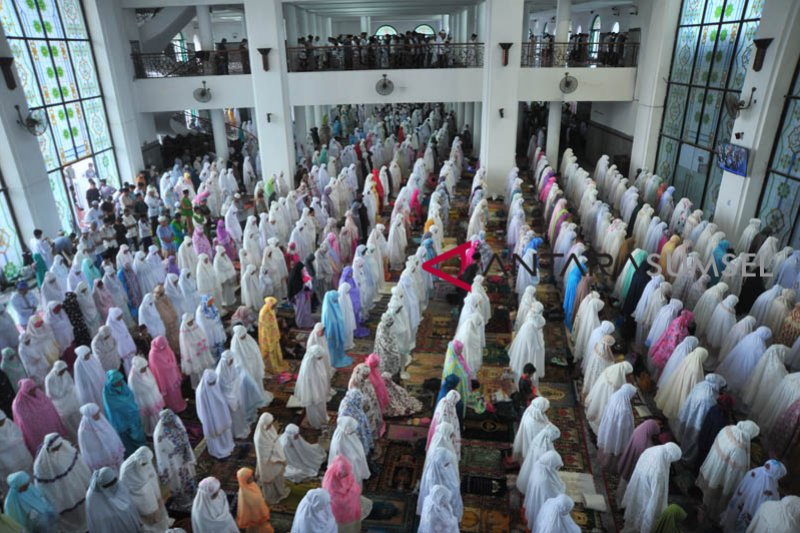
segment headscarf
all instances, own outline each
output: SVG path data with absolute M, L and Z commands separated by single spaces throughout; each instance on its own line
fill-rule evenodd
M 242 529 L 257 528 L 260 533 L 272 533 L 273 529 L 269 523 L 270 517 L 270 510 L 264 499 L 258 484 L 255 482 L 252 469 L 248 468 L 240 468 L 236 474 L 239 485 L 237 512 L 237 525 Z
M 752 469 L 741 479 L 726 509 L 720 517 L 722 526 L 725 531 L 741 531 L 749 526 L 759 507 L 766 501 L 777 501 L 780 496 L 778 481 L 786 475 L 787 469 L 779 460 L 769 459 L 763 466 Z
M 220 381 L 215 371 L 211 369 L 204 369 L 202 380 L 196 391 L 196 406 L 198 417 L 203 425 L 203 430 L 206 435 L 217 436 L 229 431 L 232 425 L 230 410 L 218 381 Z
M 57 514 L 63 514 L 74 511 L 76 515 L 72 520 L 66 517 L 61 527 L 78 522 L 84 522 L 85 518 L 83 506 L 91 475 L 91 471 L 81 458 L 78 451 L 72 444 L 55 433 L 47 434 L 34 465 L 34 474 L 36 486 L 53 506 Z
M 92 336 L 87 325 L 79 304 L 77 296 L 74 292 L 67 292 L 63 302 L 63 309 L 67 316 L 72 326 L 76 346 L 91 345 Z
M 15 349 L 10 347 L 6 347 L 1 352 L 2 358 L 2 362 L 0 362 L 0 368 L 7 376 L 12 385 L 14 392 L 16 393 L 18 389 L 20 380 L 28 377 L 27 373 Z
M 580 533 L 581 529 L 575 522 L 571 516 L 571 512 L 574 506 L 573 500 L 568 496 L 564 494 L 560 494 L 545 501 L 539 510 L 533 530 L 537 533 Z
M 388 392 L 381 376 L 380 371 L 380 357 L 376 353 L 372 353 L 364 360 L 370 369 L 370 374 L 369 379 L 372 384 L 382 411 L 385 411 L 390 401 Z
M 26 378 L 19 381 L 19 389 L 12 405 L 13 418 L 22 432 L 27 447 L 31 454 L 35 454 L 38 447 L 47 434 L 55 432 L 66 438 L 68 433 L 53 403 L 32 379 Z
M 361 517 L 361 489 L 353 475 L 352 468 L 350 464 L 344 456 L 338 455 L 329 466 L 322 481 L 322 487 L 329 492 L 331 499 L 331 508 L 337 523 L 341 526 L 359 521 Z
M 140 326 L 142 325 L 146 326 L 149 334 L 154 338 L 158 336 L 166 335 L 166 331 L 164 323 L 155 305 L 155 297 L 153 293 L 149 292 L 144 297 L 138 311 L 138 321 Z
M 451 504 L 452 496 L 450 489 L 442 485 L 437 484 L 432 487 L 423 505 L 418 533 L 457 533 L 459 530 L 459 521 L 454 514 Z
M 110 308 L 106 322 L 106 327 L 110 328 L 111 333 L 115 340 L 118 353 L 122 360 L 126 362 L 126 368 L 129 367 L 131 358 L 136 352 L 136 345 L 124 320 L 124 315 L 122 309 L 115 307 Z
M 116 370 L 119 368 L 121 359 L 119 353 L 116 341 L 110 326 L 105 326 L 100 327 L 97 335 L 93 338 L 91 346 L 94 354 L 101 363 L 105 371 Z
M 433 488 L 437 485 L 442 485 L 450 491 L 451 495 L 450 503 L 454 516 L 460 521 L 463 515 L 463 503 L 460 491 L 460 477 L 458 467 L 458 460 L 454 453 L 445 447 L 440 447 L 432 450 L 430 457 L 427 457 L 422 475 L 417 503 L 417 512 L 421 513 L 425 502 Z
M 142 446 L 126 459 L 120 470 L 120 482 L 128 490 L 131 502 L 140 516 L 148 518 L 148 529 L 162 529 L 168 527 L 168 518 L 161 495 L 161 490 L 157 474 L 153 464 L 153 453 L 147 446 Z
M 345 416 L 352 417 L 358 424 L 358 434 L 366 453 L 371 450 L 374 444 L 372 432 L 370 426 L 369 421 L 363 408 L 364 395 L 360 390 L 354 389 L 349 389 L 340 403 L 338 411 L 338 418 Z
M 308 491 L 300 502 L 294 516 L 291 533 L 337 533 L 338 529 L 337 523 L 332 511 L 331 500 L 330 494 L 324 488 L 316 488 Z
M 47 310 L 44 316 L 44 321 L 51 329 L 61 352 L 70 347 L 74 341 L 73 328 L 66 314 L 63 310 L 63 304 L 59 301 L 50 301 L 47 305 Z
M 44 497 L 38 488 L 32 484 L 29 474 L 23 471 L 19 471 L 8 476 L 7 481 L 9 489 L 5 499 L 5 512 L 28 532 L 43 532 L 56 527 L 57 521 L 57 514 L 53 507 Z M 20 490 L 25 486 L 25 490 Z
M 120 483 L 115 470 L 110 467 L 103 467 L 93 473 L 86 499 L 86 509 L 89 531 L 112 531 L 122 533 L 138 533 L 141 529 L 139 515 L 128 491 L 124 484 Z
M 117 370 L 107 370 L 106 375 L 106 381 L 103 392 L 103 399 L 105 414 L 111 424 L 120 435 L 126 445 L 126 452 L 131 453 L 146 441 L 139 412 L 133 393 L 126 383 L 123 375 Z
M 325 461 L 326 453 L 319 444 L 310 444 L 300 435 L 298 426 L 294 424 L 287 424 L 279 438 L 282 447 L 287 460 L 285 474 L 286 478 L 293 482 L 298 483 L 317 476 L 321 465 Z

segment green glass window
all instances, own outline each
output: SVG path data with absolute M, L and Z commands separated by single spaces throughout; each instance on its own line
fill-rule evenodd
M 674 46 L 655 172 L 676 187 L 675 198 L 687 197 L 708 215 L 714 212 L 721 175 L 712 156 L 719 142 L 730 142 L 734 118 L 726 112 L 724 101 L 731 93 L 739 97 L 753 50 L 753 43 L 763 7 L 763 0 L 683 0 Z
M 80 195 L 81 183 L 92 177 L 106 178 L 112 186 L 120 186 L 119 173 L 113 151 L 114 146 L 102 97 L 102 88 L 98 77 L 91 43 L 80 0 L 0 0 L 0 23 L 11 48 L 16 68 L 30 109 L 44 108 L 50 127 L 38 139 L 64 230 L 72 231 L 86 206 Z M 95 171 L 90 170 L 89 163 L 93 164 Z M 66 191 L 77 191 L 73 195 Z

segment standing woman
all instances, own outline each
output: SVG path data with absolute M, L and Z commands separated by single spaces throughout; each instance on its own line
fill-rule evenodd
M 139 519 L 142 525 L 142 531 L 146 533 L 157 533 L 165 531 L 169 526 L 169 518 L 161 492 L 157 475 L 152 463 L 153 453 L 148 447 L 143 446 L 122 463 L 119 480 L 128 491 L 132 503 L 138 514 Z
M 257 460 L 256 475 L 266 501 L 273 505 L 288 497 L 291 489 L 284 483 L 284 474 L 287 462 L 278 434 L 273 424 L 274 420 L 272 414 L 264 412 L 261 416 L 256 427 L 254 438 Z
M 264 305 L 259 313 L 258 338 L 260 351 L 268 371 L 274 374 L 277 374 L 288 369 L 288 366 L 283 359 L 280 344 L 280 330 L 277 321 L 275 307 L 278 301 L 273 297 L 267 297 L 264 301 Z
M 190 507 L 196 489 L 195 474 L 195 456 L 185 428 L 179 417 L 169 409 L 163 409 L 160 414 L 153 438 L 158 477 L 161 484 L 168 488 L 176 505 L 183 508 Z
M 179 413 L 186 409 L 186 403 L 181 392 L 182 377 L 176 361 L 176 357 L 164 336 L 153 339 L 147 362 L 166 406 L 173 411 Z
M 237 525 L 248 533 L 274 533 L 274 530 L 270 523 L 270 510 L 264 499 L 260 489 L 254 478 L 252 469 L 248 468 L 242 468 L 237 471 L 237 479 L 239 484 L 237 514 Z
M 294 391 L 295 396 L 305 408 L 309 424 L 316 429 L 321 429 L 328 421 L 326 406 L 330 391 L 330 376 L 324 360 L 326 356 L 320 345 L 308 347 L 301 364 Z
M 180 310 L 175 308 L 172 302 L 166 292 L 165 286 L 161 283 L 153 291 L 155 307 L 164 325 L 165 335 L 174 353 L 180 354 L 179 333 L 179 324 L 178 313 Z
M 206 294 L 201 296 L 201 302 L 195 313 L 195 320 L 205 334 L 211 353 L 214 357 L 217 362 L 225 348 L 227 337 L 219 312 L 215 304 L 215 298 Z
M 12 404 L 13 419 L 22 432 L 25 443 L 31 454 L 35 455 L 38 447 L 48 433 L 57 433 L 67 439 L 69 434 L 52 402 L 32 379 L 26 378 L 19 381 L 19 390 Z
M 221 488 L 219 480 L 213 477 L 207 477 L 201 481 L 191 509 L 192 532 L 197 533 L 239 533 L 239 529 L 230 511 L 226 494 Z
M 339 302 L 339 292 L 332 290 L 326 293 L 324 299 L 321 319 L 324 326 L 324 330 L 330 353 L 332 366 L 336 368 L 343 368 L 351 365 L 353 361 L 345 352 L 345 329 L 344 317 Z
M 76 346 L 89 346 L 92 340 L 92 336 L 87 326 L 78 301 L 77 295 L 73 292 L 67 292 L 63 304 L 63 308 L 73 328 L 73 334 Z
M 128 385 L 132 392 L 138 406 L 144 430 L 148 436 L 152 436 L 154 430 L 158 420 L 158 416 L 164 405 L 164 400 L 156 381 L 150 369 L 148 361 L 144 357 L 138 356 L 134 356 L 132 367 L 128 377 Z
M 231 415 L 216 372 L 207 368 L 203 373 L 202 379 L 196 391 L 196 397 L 197 413 L 203 427 L 203 432 L 206 438 L 209 455 L 218 459 L 225 459 L 233 452 L 235 445 L 233 440 Z
M 140 447 L 145 445 L 145 435 L 140 416 L 139 410 L 132 392 L 126 383 L 122 374 L 117 370 L 107 370 L 106 375 L 106 381 L 103 392 L 103 400 L 106 417 L 119 435 L 125 447 L 126 455 L 131 454 Z
M 288 297 L 294 308 L 295 314 L 295 321 L 298 328 L 307 329 L 313 328 L 314 320 L 311 314 L 311 295 L 313 291 L 312 279 L 308 274 L 302 262 L 298 262 L 293 266 L 289 276 L 288 291 Z
M 208 340 L 205 333 L 197 323 L 195 319 L 191 314 L 185 313 L 182 318 L 180 332 L 181 358 L 181 369 L 184 374 L 189 376 L 192 389 L 196 389 L 202 377 L 204 370 L 208 368 L 213 368 L 214 362 L 209 346 Z
M 327 470 L 323 479 L 322 486 L 330 494 L 332 511 L 338 525 L 338 533 L 356 533 L 361 531 L 361 518 L 362 514 L 361 503 L 361 489 L 353 475 L 352 468 L 345 456 L 339 455 L 331 463 Z

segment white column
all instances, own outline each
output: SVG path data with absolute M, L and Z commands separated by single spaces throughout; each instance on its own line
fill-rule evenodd
M 478 40 L 482 42 L 486 42 L 488 38 L 488 28 L 486 22 L 487 3 L 484 1 L 476 6 L 476 27 L 475 32 L 478 33 Z
M 547 137 L 546 138 L 546 155 L 551 165 L 557 169 L 560 148 L 559 146 L 562 112 L 562 100 L 549 102 Z M 569 29 L 571 2 L 570 0 L 558 0 L 556 14 L 556 30 L 555 39 L 556 45 L 567 42 Z
M 307 37 L 309 30 L 308 32 L 307 12 L 303 9 L 295 6 L 296 12 L 296 17 L 298 21 L 298 36 Z
M 504 188 L 504 178 L 511 167 L 515 166 L 515 157 L 518 111 L 518 93 L 521 47 L 519 41 L 514 41 L 509 51 L 508 65 L 503 65 L 503 52 L 498 43 L 509 41 L 510 36 L 508 29 L 518 25 L 522 17 L 524 0 L 507 0 L 503 2 L 493 2 L 488 5 L 486 11 L 487 30 L 484 55 L 483 127 L 481 152 L 481 166 L 486 168 L 488 187 L 492 195 L 501 195 Z
M 299 32 L 298 21 L 298 14 L 297 7 L 290 3 L 283 4 L 283 6 L 287 39 L 287 46 L 297 46 L 298 30 Z
M 478 6 L 473 6 L 466 9 L 467 17 L 467 22 L 466 26 L 467 32 L 467 38 L 469 38 L 472 33 L 478 33 L 479 37 L 479 41 L 482 37 L 478 30 L 477 25 L 477 18 Z
M 294 130 L 295 140 L 302 145 L 304 144 L 309 128 L 306 118 L 306 113 L 302 107 L 297 106 L 293 108 L 294 120 Z M 301 154 L 297 154 L 298 157 Z
M 638 57 L 638 66 L 634 100 L 639 99 L 635 117 L 629 179 L 635 177 L 636 169 L 643 168 L 654 170 L 660 128 L 662 120 L 667 87 L 666 81 L 670 72 L 674 40 L 681 6 L 674 2 L 645 2 L 640 5 L 640 18 L 646 24 L 648 37 L 642 40 Z
M 315 121 L 314 110 L 313 106 L 308 105 L 303 107 L 306 120 L 307 130 L 309 130 L 315 126 Z M 308 131 L 305 132 L 308 133 Z
M 35 228 L 41 229 L 49 236 L 54 236 L 61 227 L 56 204 L 46 171 L 44 160 L 39 147 L 37 138 L 17 123 L 18 118 L 14 105 L 19 105 L 23 118 L 27 113 L 27 104 L 19 77 L 13 68 L 18 87 L 13 91 L 7 91 L 4 81 L 0 93 L 0 129 L 3 133 L 0 137 L 0 169 L 7 187 L 9 199 L 14 209 L 21 232 L 20 240 L 25 247 Z M 0 56 L 11 57 L 11 50 L 2 32 L 0 32 Z M 13 231 L 9 226 L 6 230 Z
M 371 31 L 370 29 L 371 25 L 371 17 L 369 16 L 361 16 L 360 19 L 360 31 L 369 35 Z
M 245 17 L 249 42 L 250 62 L 253 68 L 251 76 L 255 107 L 255 119 L 259 140 L 259 154 L 263 172 L 267 174 L 283 172 L 289 176 L 293 176 L 295 165 L 295 152 L 292 134 L 291 110 L 288 91 L 288 81 L 286 51 L 282 44 L 284 40 L 281 0 L 245 0 Z M 265 72 L 262 66 L 262 58 L 258 48 L 270 48 L 269 57 L 270 70 Z
M 152 114 L 138 113 L 132 103 L 135 99 L 133 84 L 134 72 L 128 41 L 124 37 L 130 35 L 131 25 L 135 34 L 135 16 L 132 10 L 123 10 L 116 1 L 88 0 L 84 4 L 87 26 L 92 39 L 96 61 L 97 73 L 105 90 L 103 100 L 107 111 L 109 127 L 115 146 L 115 154 L 122 181 L 132 181 L 133 176 L 145 167 L 141 148 L 145 140 L 155 141 L 155 128 Z
M 332 24 L 332 18 L 326 16 L 325 21 L 325 29 L 326 35 L 322 37 L 324 37 L 327 46 L 327 38 L 332 37 L 334 37 L 333 33 Z
M 325 112 L 323 106 L 319 105 L 313 106 L 314 110 L 314 122 L 316 127 L 321 127 L 323 123 L 323 115 Z
M 211 120 L 214 145 L 214 150 L 217 156 L 227 160 L 229 154 L 228 144 L 225 124 L 224 109 L 210 109 L 209 112 Z
M 208 5 L 197 5 L 198 32 L 201 44 L 203 50 L 214 50 L 214 43 L 212 26 L 209 7 Z
M 441 25 L 441 29 L 446 30 L 444 31 L 449 31 L 450 23 L 450 15 L 448 14 L 443 14 L 442 16 Z
M 755 51 L 753 51 L 742 89 L 741 99 L 748 100 L 751 88 L 756 87 L 753 107 L 741 111 L 733 126 L 733 133 L 742 132 L 741 139 L 716 139 L 720 142 L 732 142 L 750 149 L 750 156 L 748 177 L 741 177 L 724 171 L 714 214 L 714 220 L 732 243 L 736 243 L 742 231 L 750 219 L 755 216 L 759 197 L 765 180 L 776 132 L 779 126 L 786 96 L 790 91 L 793 72 L 787 66 L 796 64 L 800 53 L 800 40 L 796 37 L 800 29 L 800 3 L 793 0 L 770 0 L 764 7 L 756 38 L 774 38 L 767 51 L 761 71 L 756 72 L 751 69 Z M 796 213 L 785 213 L 788 219 Z
M 475 111 L 475 104 L 472 102 L 466 102 L 465 105 L 462 127 L 463 130 L 463 126 L 469 125 L 471 131 L 473 128 L 474 115 Z M 474 137 L 474 130 L 473 132 L 473 139 Z
M 468 13 L 471 9 L 463 9 L 460 14 L 460 30 L 459 41 L 463 43 L 468 41 L 471 31 L 469 27 L 469 18 Z
M 483 102 L 476 102 L 474 106 L 474 111 L 472 128 L 473 138 L 473 155 L 477 155 L 481 153 L 480 149 L 482 144 L 482 126 L 483 106 Z

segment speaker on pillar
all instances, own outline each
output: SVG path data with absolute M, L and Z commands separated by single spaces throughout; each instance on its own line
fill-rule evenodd
M 258 52 L 261 54 L 262 58 L 262 66 L 264 71 L 269 71 L 269 62 L 268 57 L 269 53 L 271 50 L 271 48 L 257 48 Z
M 512 42 L 502 42 L 498 44 L 502 50 L 502 65 L 507 67 L 509 56 L 509 50 L 513 44 Z

